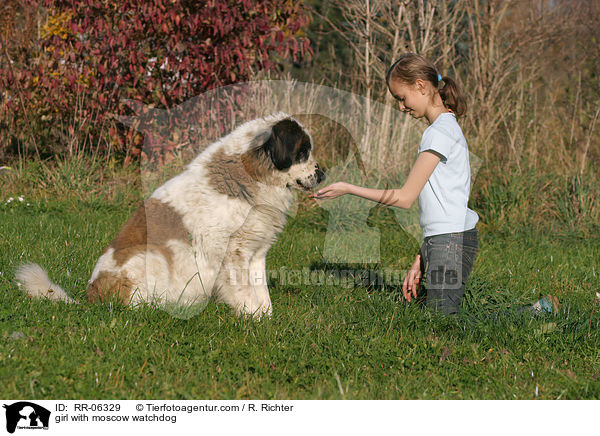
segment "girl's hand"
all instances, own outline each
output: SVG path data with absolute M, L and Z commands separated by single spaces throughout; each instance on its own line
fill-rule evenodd
M 343 182 L 337 182 L 330 185 L 320 189 L 315 193 L 310 195 L 310 197 L 318 199 L 333 199 L 342 195 L 349 193 L 351 185 L 347 183 Z
M 411 267 L 407 276 L 405 277 L 403 285 L 403 295 L 405 299 L 409 302 L 411 301 L 411 291 L 413 296 L 416 300 L 417 294 L 418 285 L 421 279 L 420 254 L 418 254 L 415 261 Z

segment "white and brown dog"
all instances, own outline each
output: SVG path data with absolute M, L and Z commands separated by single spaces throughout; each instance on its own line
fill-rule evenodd
M 272 308 L 267 282 L 265 260 L 268 251 L 285 224 L 287 211 L 294 201 L 293 189 L 310 190 L 326 177 L 312 156 L 312 138 L 306 129 L 290 115 L 280 113 L 275 115 L 249 121 L 211 145 L 192 161 L 185 171 L 156 189 L 151 196 L 131 217 L 97 262 L 88 285 L 87 296 L 90 301 L 114 299 L 133 306 L 141 302 L 188 304 L 203 302 L 212 297 L 229 305 L 239 314 L 249 314 L 259 318 L 264 314 L 271 314 Z M 16 278 L 29 295 L 74 302 L 60 287 L 50 281 L 44 270 L 35 263 L 19 266 Z

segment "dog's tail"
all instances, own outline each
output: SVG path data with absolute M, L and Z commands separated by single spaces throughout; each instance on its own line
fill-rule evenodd
M 70 298 L 62 288 L 51 281 L 45 271 L 37 264 L 33 263 L 29 263 L 18 266 L 15 274 L 19 287 L 25 291 L 30 296 L 38 298 L 43 297 L 53 300 L 62 301 L 69 303 L 77 303 L 77 301 Z

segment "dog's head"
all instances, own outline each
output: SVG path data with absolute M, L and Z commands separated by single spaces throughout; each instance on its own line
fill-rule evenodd
M 296 189 L 309 190 L 315 187 L 325 179 L 325 175 L 312 155 L 313 145 L 311 136 L 301 124 L 292 118 L 287 118 L 278 122 L 272 127 L 270 136 L 263 146 L 265 152 L 270 159 L 275 169 L 280 172 L 280 176 L 285 180 L 286 186 Z
M 270 131 L 265 133 L 267 137 L 257 151 L 263 154 L 263 160 L 270 168 L 274 180 L 290 189 L 310 190 L 315 187 L 325 179 L 325 174 L 321 169 L 312 154 L 313 145 L 311 136 L 305 128 L 295 119 L 288 117 L 277 122 L 271 127 Z

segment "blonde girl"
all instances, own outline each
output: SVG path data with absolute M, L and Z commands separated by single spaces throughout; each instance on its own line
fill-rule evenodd
M 342 195 L 349 194 L 391 206 L 409 208 L 418 197 L 420 225 L 423 233 L 423 243 L 403 283 L 403 295 L 409 302 L 424 295 L 427 306 L 447 314 L 458 313 L 464 294 L 464 290 L 478 250 L 477 213 L 467 207 L 471 178 L 468 146 L 457 120 L 466 113 L 466 101 L 455 81 L 447 76 L 441 76 L 433 64 L 421 56 L 413 53 L 408 53 L 399 58 L 390 68 L 386 78 L 388 89 L 397 101 L 401 110 L 415 118 L 426 120 L 429 125 L 423 134 L 418 150 L 418 156 L 404 185 L 400 189 L 384 190 L 362 187 L 343 182 L 334 183 L 317 191 L 312 197 L 320 199 L 332 199 Z

